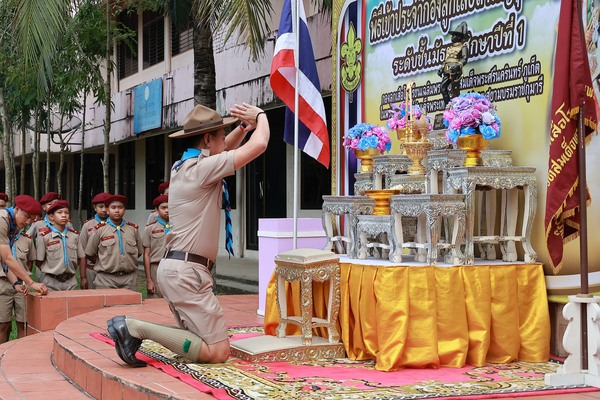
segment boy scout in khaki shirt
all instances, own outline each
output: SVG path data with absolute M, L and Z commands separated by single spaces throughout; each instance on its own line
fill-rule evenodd
M 11 329 L 11 323 L 14 311 L 17 329 L 17 338 L 21 338 L 25 336 L 24 326 L 25 318 L 25 295 L 16 289 L 18 281 L 14 285 L 10 283 L 8 278 L 0 267 L 0 344 L 8 341 Z M 30 236 L 25 233 L 19 233 L 14 239 L 12 248 L 13 254 L 21 265 L 27 270 L 30 276 L 33 262 L 36 258 L 35 247 Z
M 168 204 L 168 195 L 161 195 L 153 200 L 153 205 L 157 214 L 157 220 L 146 226 L 142 239 L 142 243 L 144 248 L 144 266 L 146 277 L 148 297 L 162 297 L 157 282 L 156 271 L 157 273 L 158 264 L 165 254 L 166 242 L 167 235 L 170 231 L 171 227 L 169 223 Z
M 94 217 L 86 221 L 81 228 L 79 240 L 79 246 L 82 252 L 85 254 L 85 250 L 89 238 L 98 224 L 103 225 L 108 217 L 108 209 L 104 203 L 104 201 L 112 194 L 104 192 L 96 195 L 92 198 L 92 205 L 95 212 Z M 94 282 L 96 274 L 93 269 L 94 267 L 95 259 L 85 257 L 81 259 L 80 268 L 81 282 L 80 280 L 81 289 L 95 289 Z M 83 270 L 86 274 L 81 274 Z
M 48 226 L 40 229 L 36 240 L 37 258 L 37 262 L 41 271 L 45 273 L 41 281 L 52 291 L 72 290 L 77 288 L 76 272 L 81 258 L 85 256 L 78 246 L 79 240 L 79 234 L 75 231 L 67 227 L 69 220 L 69 203 L 65 200 L 57 200 L 47 210 L 47 217 L 51 224 Z
M 94 284 L 97 289 L 108 288 L 124 288 L 137 291 L 137 271 L 138 259 L 143 251 L 138 225 L 124 220 L 127 202 L 127 197 L 120 195 L 112 195 L 103 202 L 108 208 L 108 218 L 105 224 L 96 225 L 95 231 L 89 238 L 85 251 L 87 257 L 97 257 L 94 269 L 96 276 Z

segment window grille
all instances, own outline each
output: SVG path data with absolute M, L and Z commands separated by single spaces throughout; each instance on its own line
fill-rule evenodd
M 143 69 L 164 61 L 164 20 L 162 15 L 156 12 L 144 12 L 143 17 Z
M 128 43 L 120 42 L 117 47 L 118 59 L 118 71 L 119 79 L 122 79 L 132 75 L 138 72 L 137 40 L 138 22 L 138 13 L 125 11 L 119 15 L 119 21 L 121 24 L 135 33 L 134 37 L 130 38 Z
M 192 21 L 190 17 L 187 22 L 185 26 L 178 27 L 175 23 L 171 22 L 171 52 L 173 56 L 180 54 L 188 50 L 192 49 L 193 45 L 193 30 Z

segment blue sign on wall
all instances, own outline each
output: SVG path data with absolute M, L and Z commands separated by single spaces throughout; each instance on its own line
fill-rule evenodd
M 134 88 L 134 125 L 133 129 L 135 135 L 145 131 L 162 127 L 162 77 L 138 86 Z

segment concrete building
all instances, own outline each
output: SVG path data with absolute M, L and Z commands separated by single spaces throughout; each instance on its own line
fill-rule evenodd
M 194 107 L 194 56 L 192 48 L 192 28 L 178 30 L 169 19 L 158 13 L 122 13 L 121 22 L 137 32 L 137 52 L 133 52 L 126 46 L 115 46 L 116 66 L 112 81 L 113 105 L 110 156 L 110 186 L 112 192 L 126 195 L 130 198 L 126 219 L 143 226 L 146 222 L 153 198 L 158 195 L 157 188 L 161 182 L 168 180 L 172 163 L 181 157 L 181 144 L 168 138 L 168 134 L 181 128 L 186 114 Z M 271 131 L 271 142 L 265 154 L 241 170 L 228 181 L 233 201 L 234 248 L 236 256 L 257 258 L 258 245 L 258 219 L 265 217 L 283 218 L 293 216 L 293 148 L 283 141 L 284 106 L 274 95 L 269 83 L 270 67 L 282 5 L 282 0 L 273 1 L 272 33 L 267 43 L 264 57 L 256 63 L 252 61 L 244 45 L 235 45 L 234 39 L 224 43 L 222 33 L 215 33 L 214 44 L 218 111 L 225 116 L 233 104 L 246 101 L 264 108 L 269 118 Z M 102 191 L 102 177 L 103 125 L 106 113 L 105 107 L 94 104 L 94 99 L 88 99 L 86 109 L 86 133 L 82 142 L 81 128 L 69 139 L 63 174 L 64 197 L 76 206 L 79 188 L 80 154 L 83 145 L 85 176 L 83 184 L 84 204 L 96 193 Z M 330 193 L 330 172 L 308 156 L 301 154 L 299 217 L 321 217 L 321 195 Z M 328 118 L 331 114 L 331 39 L 330 20 L 319 15 L 307 5 L 307 15 Z M 58 160 L 58 145 L 51 141 L 51 190 L 56 190 L 55 178 Z M 41 134 L 40 191 L 44 188 L 46 135 Z M 31 163 L 32 132 L 27 132 L 26 163 Z M 26 193 L 33 193 L 31 168 L 26 169 Z M 15 161 L 17 171 L 22 160 L 20 146 L 15 146 Z M 223 233 L 221 252 L 225 253 Z M 76 228 L 80 222 L 73 218 Z M 21 140 L 17 133 L 15 143 Z

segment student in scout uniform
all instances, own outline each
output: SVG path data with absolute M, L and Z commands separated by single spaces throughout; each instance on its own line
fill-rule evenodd
M 92 206 L 95 212 L 94 216 L 85 222 L 81 228 L 79 240 L 79 246 L 84 255 L 89 237 L 95 230 L 95 228 L 98 224 L 103 225 L 108 217 L 108 209 L 104 203 L 104 201 L 112 194 L 104 192 L 95 195 L 92 199 Z M 81 279 L 80 283 L 81 289 L 95 289 L 94 282 L 96 274 L 93 268 L 94 268 L 95 258 L 83 257 L 80 263 L 80 275 Z M 85 275 L 81 273 L 83 271 L 85 271 Z
M 97 257 L 94 269 L 96 276 L 94 284 L 97 289 L 106 288 L 124 288 L 137 291 L 137 272 L 138 258 L 143 252 L 142 244 L 138 226 L 133 223 L 124 221 L 124 217 L 128 200 L 124 195 L 115 194 L 108 197 L 104 202 L 108 209 L 108 218 L 105 224 L 97 224 L 94 233 L 89 237 L 85 252 L 88 257 Z
M 27 233 L 33 238 L 34 242 L 41 227 L 42 228 L 47 227 L 50 223 L 47 217 L 47 210 L 50 205 L 54 202 L 63 198 L 59 193 L 53 192 L 48 192 L 44 194 L 40 200 L 40 203 L 44 212 L 44 215 L 40 215 L 40 217 L 35 219 L 27 231 Z
M 17 338 L 21 338 L 25 336 L 24 326 L 25 318 L 25 297 L 23 292 L 26 291 L 22 285 L 18 285 L 19 281 L 15 281 L 15 285 L 11 284 L 3 269 L 0 268 L 0 344 L 8 341 L 11 329 L 11 324 L 14 313 L 17 329 Z M 29 234 L 18 232 L 13 241 L 12 252 L 17 261 L 27 270 L 30 276 L 33 262 L 36 258 L 35 247 Z
M 161 183 L 158 187 L 158 191 L 160 195 L 168 195 L 170 181 L 168 181 Z M 152 224 L 152 223 L 156 222 L 158 215 L 156 209 L 155 209 L 153 210 L 152 210 L 148 217 L 146 225 Z
M 157 214 L 157 221 L 146 226 L 142 239 L 142 243 L 144 248 L 144 270 L 145 268 L 148 297 L 162 297 L 157 282 L 156 274 L 159 262 L 165 254 L 166 237 L 170 231 L 171 227 L 169 223 L 168 202 L 168 195 L 160 195 L 153 200 L 153 205 Z
M 144 339 L 151 339 L 194 362 L 211 363 L 221 363 L 226 361 L 230 352 L 228 336 L 223 311 L 212 290 L 213 280 L 210 271 L 217 255 L 223 202 L 227 197 L 222 179 L 233 174 L 265 151 L 270 137 L 270 132 L 266 113 L 259 108 L 244 103 L 231 109 L 232 118 L 223 118 L 216 111 L 201 105 L 196 106 L 186 118 L 183 130 L 171 135 L 172 138 L 187 138 L 189 147 L 181 159 L 175 163 L 171 171 L 168 205 L 172 227 L 167 240 L 167 253 L 158 266 L 158 284 L 163 295 L 168 302 L 179 328 L 160 325 L 123 316 L 117 316 L 108 321 L 108 331 L 115 342 L 117 354 L 127 364 L 137 367 L 144 366 L 144 362 L 136 358 L 135 354 Z M 227 135 L 224 128 L 236 122 L 238 117 L 243 122 Z M 247 132 L 255 129 L 253 135 L 240 147 Z M 225 247 L 231 249 L 230 243 Z
M 5 209 L 8 201 L 8 196 L 6 193 L 0 192 L 0 209 Z
M 42 208 L 39 202 L 30 196 L 26 195 L 20 195 L 15 197 L 14 202 L 14 207 L 7 208 L 0 211 L 0 257 L 3 263 L 2 267 L 9 281 L 14 286 L 22 286 L 23 282 L 27 284 L 30 288 L 39 292 L 45 294 L 49 291 L 43 283 L 34 282 L 25 268 L 18 262 L 13 253 L 13 246 L 19 235 L 26 226 L 30 224 L 34 217 L 38 215 L 42 212 Z
M 47 218 L 50 223 L 47 227 L 40 228 L 36 241 L 37 263 L 44 275 L 41 281 L 52 291 L 72 290 L 77 288 L 76 270 L 79 264 L 79 260 L 85 256 L 79 247 L 79 236 L 78 232 L 67 227 L 70 214 L 69 210 L 70 206 L 66 200 L 59 200 L 52 203 L 47 209 Z

